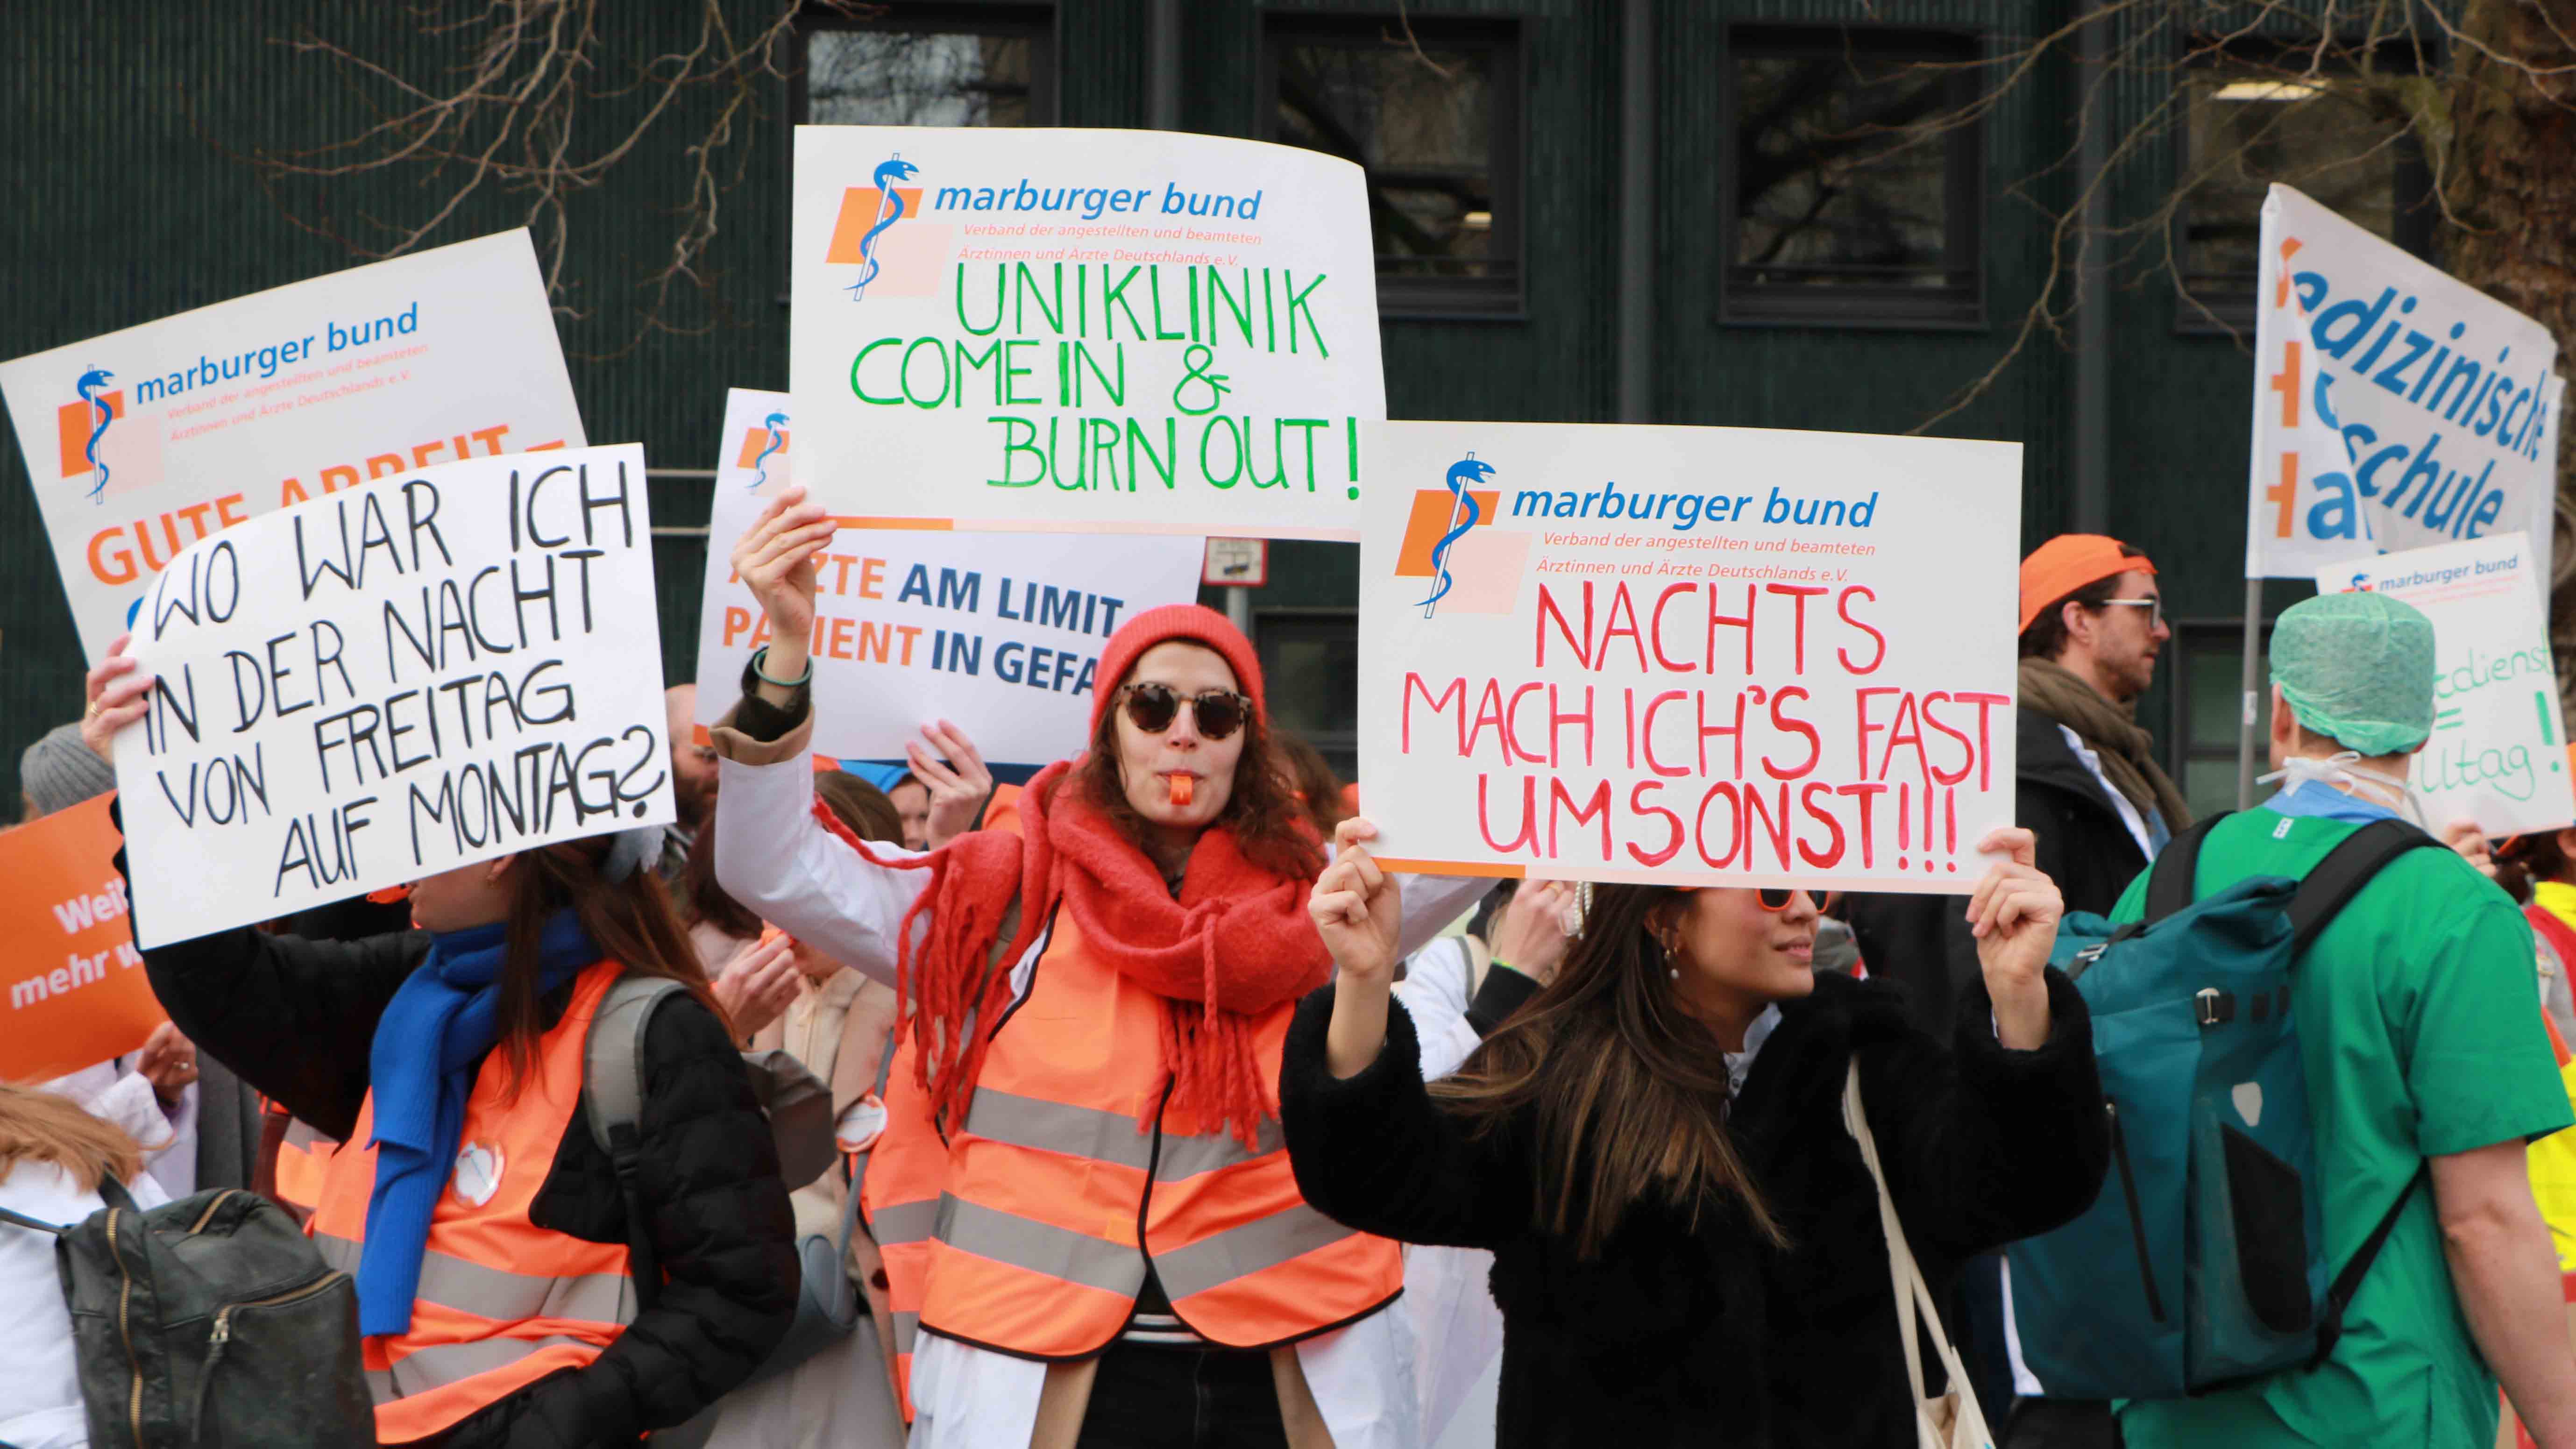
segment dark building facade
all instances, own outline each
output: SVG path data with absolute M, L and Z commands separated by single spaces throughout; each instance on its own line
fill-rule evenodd
M 1452 0 L 1440 6 L 1225 0 L 893 3 L 860 16 L 805 14 L 751 85 L 722 152 L 719 230 L 672 320 L 693 330 L 635 332 L 647 280 L 662 264 L 721 86 L 686 94 L 631 153 L 568 203 L 564 346 L 592 441 L 642 441 L 652 464 L 666 670 L 692 675 L 708 483 L 725 387 L 784 387 L 790 126 L 798 122 L 1173 127 L 1331 149 L 1369 170 L 1390 414 L 1403 418 L 1653 422 L 2006 438 L 2026 445 L 2021 515 L 1991 520 L 2025 545 L 2073 527 L 2117 533 L 2157 559 L 2179 640 L 2145 714 L 2199 803 L 2231 799 L 2252 359 L 2231 328 L 2250 319 L 2255 215 L 2267 179 L 2288 179 L 2405 246 L 2427 246 L 2424 167 L 2408 141 L 2324 76 L 2286 83 L 2267 43 L 2103 27 L 2101 50 L 2020 58 L 2087 0 Z M 20 12 L 0 39 L 11 177 L 0 349 L 19 356 L 358 261 L 317 226 L 378 245 L 445 193 L 415 167 L 320 181 L 256 163 L 363 133 L 388 98 L 308 42 L 328 42 L 431 85 L 468 56 L 470 32 L 438 32 L 393 9 L 272 3 Z M 1281 542 L 1247 608 L 1284 719 L 1351 765 L 1357 550 Z M 0 771 L 14 781 L 18 748 L 79 710 L 81 662 L 16 450 L 0 483 Z M 701 39 L 698 8 L 679 4 L 603 11 L 602 75 Z M 523 222 L 528 201 L 495 183 L 429 237 L 450 241 Z M 583 124 L 618 135 L 651 88 L 599 98 Z M 723 0 L 736 34 L 758 33 L 786 1 Z M 2110 230 L 2078 266 L 2068 211 Z M 2029 320 L 2044 290 L 2057 326 Z

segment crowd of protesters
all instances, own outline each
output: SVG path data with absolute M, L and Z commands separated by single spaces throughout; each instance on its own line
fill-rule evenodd
M 1141 612 L 1104 643 L 1088 730 L 1022 786 L 996 786 L 966 724 L 929 722 L 898 767 L 818 771 L 808 640 L 832 517 L 791 488 L 732 546 L 734 570 L 768 622 L 734 705 L 703 733 L 690 687 L 670 691 L 676 822 L 523 851 L 411 882 L 406 895 L 151 947 L 143 961 L 168 1021 L 136 1054 L 39 1086 L 0 1086 L 0 1208 L 45 1225 L 247 1186 L 295 1211 L 324 1262 L 350 1275 L 376 1440 L 420 1445 L 1171 1446 L 1651 1445 L 1896 1446 L 1932 1442 L 1900 1262 L 1915 1264 L 1962 1350 L 1962 1394 L 2007 1445 L 2492 1443 L 2503 1393 L 2534 1442 L 2576 1449 L 2576 1363 L 2557 1285 L 2576 1254 L 2576 1157 L 2565 1077 L 2576 918 L 2576 829 L 2492 845 L 2469 828 L 2388 868 L 2312 943 L 2298 999 L 2328 1255 L 2340 1260 L 2388 1214 L 2387 1244 L 2319 1362 L 2182 1400 L 2053 1397 L 2025 1359 L 1999 1248 L 2074 1220 L 2103 1192 L 2113 1150 L 2087 999 L 2049 962 L 2068 912 L 2140 918 L 2145 871 L 2195 821 L 2134 713 L 2169 638 L 2152 562 L 2108 537 L 2053 538 L 2023 564 L 2016 827 L 1980 842 L 1995 862 L 1964 898 L 1397 876 L 1371 858 L 1376 827 L 1319 753 L 1278 728 L 1254 647 L 1222 615 L 1190 605 Z M 2274 634 L 2271 747 L 2280 793 L 2194 838 L 2201 896 L 2255 874 L 2299 875 L 2361 824 L 2413 816 L 2404 772 L 2432 726 L 2430 626 L 2393 599 L 2352 594 L 2292 607 Z M 0 1224 L 0 1277 L 15 1320 L 0 1358 L 0 1447 L 112 1443 L 86 1408 L 49 1238 Z M 29 819 L 111 791 L 114 735 L 143 713 L 150 681 L 119 648 L 89 675 L 87 713 L 23 755 Z M 750 1064 L 785 1057 L 829 1100 L 830 1164 L 792 1164 Z M 615 1121 L 592 1027 L 637 1003 L 631 1120 Z

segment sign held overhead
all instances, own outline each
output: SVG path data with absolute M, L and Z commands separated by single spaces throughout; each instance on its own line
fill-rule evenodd
M 145 599 L 130 651 L 156 680 L 145 716 L 118 735 L 115 761 L 134 882 L 136 938 L 147 947 L 282 915 L 514 851 L 674 818 L 642 449 L 625 445 L 474 460 L 363 483 L 207 538 L 174 558 Z

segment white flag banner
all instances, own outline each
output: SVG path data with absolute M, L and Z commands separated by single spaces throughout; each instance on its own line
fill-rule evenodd
M 2304 577 L 2374 555 L 2519 532 L 2546 540 L 2552 528 L 2562 379 L 2555 371 L 2557 343 L 2543 325 L 2376 237 L 2291 188 L 2274 183 L 2262 209 L 2246 577 Z
M 1085 747 L 1093 697 L 1100 649 L 1117 626 L 1147 608 L 1196 599 L 1204 541 L 1172 535 L 1110 538 L 1068 534 L 998 534 L 844 526 L 818 568 L 817 618 L 809 645 L 815 708 L 814 752 L 845 759 L 900 760 L 923 724 L 944 719 L 961 725 L 988 763 L 1035 766 L 1078 753 Z M 698 723 L 713 724 L 737 702 L 744 664 L 770 638 L 765 614 L 731 570 L 730 549 L 786 481 L 792 441 L 802 441 L 789 395 L 734 388 L 728 396 L 711 519 L 698 656 Z
M 1360 167 L 1316 150 L 1168 131 L 831 126 L 796 128 L 790 386 L 809 445 L 797 451 L 793 475 L 843 516 L 948 520 L 955 528 L 1354 539 L 1358 532 L 1360 427 L 1385 415 L 1369 207 Z
M 134 889 L 135 937 L 146 948 L 275 917 L 530 847 L 674 819 L 643 452 L 632 444 L 471 460 L 369 481 L 214 534 L 178 554 L 147 594 L 130 653 L 157 679 L 146 716 L 118 735 L 115 764 Z
M 2320 592 L 2375 591 L 2400 599 L 2427 614 L 2436 635 L 2435 717 L 2430 742 L 2413 757 L 2409 780 L 2428 822 L 2437 829 L 2459 819 L 2474 820 L 2488 837 L 2558 830 L 2576 822 L 2576 783 L 2570 780 L 2566 735 L 2547 627 L 2546 560 L 2521 533 L 2387 555 L 2318 573 Z
M 395 258 L 234 299 L 0 364 L 0 385 L 87 658 L 101 659 L 162 567 L 193 542 L 277 509 L 385 477 L 463 459 L 586 443 L 528 232 L 516 230 Z
M 1964 892 L 1984 870 L 1975 842 L 2014 817 L 2017 561 L 2014 533 L 1992 521 L 2019 517 L 2020 444 L 1743 429 L 1390 421 L 1372 430 L 1362 558 L 1359 734 L 1362 796 L 1389 868 L 1587 880 Z

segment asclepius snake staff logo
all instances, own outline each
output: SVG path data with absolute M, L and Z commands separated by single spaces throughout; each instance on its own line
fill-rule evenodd
M 83 373 L 77 384 L 78 395 L 91 411 L 93 424 L 83 455 L 91 466 L 93 481 L 87 497 L 98 498 L 109 479 L 111 468 L 98 456 L 98 446 L 115 415 L 107 399 L 99 395 L 112 384 L 112 374 L 105 369 L 91 368 Z
M 781 430 L 789 421 L 787 413 L 774 411 L 762 421 L 767 434 L 765 444 L 754 460 L 754 466 L 757 471 L 752 489 L 756 490 L 766 483 L 765 460 L 780 449 L 785 441 Z
M 1426 619 L 1434 616 L 1438 602 L 1451 591 L 1454 582 L 1448 564 L 1448 556 L 1455 543 L 1467 535 L 1479 521 L 1480 509 L 1476 499 L 1468 490 L 1469 485 L 1486 481 L 1494 472 L 1492 465 L 1477 459 L 1472 452 L 1447 469 L 1446 484 L 1452 499 L 1447 529 L 1434 545 L 1431 563 L 1434 581 L 1431 593 L 1421 602 Z
M 907 213 L 904 200 L 895 183 L 915 177 L 919 169 L 896 154 L 875 168 L 873 177 L 879 196 L 876 218 L 861 240 L 859 249 L 863 268 L 857 280 L 848 287 L 855 301 L 863 300 L 865 288 L 877 277 L 881 268 L 876 253 L 880 238 Z

